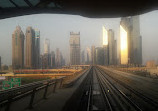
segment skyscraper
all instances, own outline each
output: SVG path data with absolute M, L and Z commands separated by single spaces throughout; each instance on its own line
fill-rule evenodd
M 139 46 L 138 51 L 138 58 L 137 61 L 138 59 L 138 64 L 141 65 L 142 63 L 142 36 L 140 36 L 138 42 L 138 48 Z
M 114 40 L 114 65 L 117 65 L 117 42 L 118 41 Z
M 42 68 L 43 62 L 43 55 L 41 53 L 40 58 L 40 63 L 39 67 Z
M 26 47 L 25 54 L 25 67 L 29 69 L 34 68 L 35 68 L 35 60 L 34 62 L 35 58 L 35 33 L 34 29 L 31 28 L 33 27 L 27 27 L 25 37 L 26 35 L 26 45 L 25 49 Z
M 109 57 L 108 44 L 108 30 L 104 28 L 106 27 L 103 26 L 103 42 L 104 56 L 104 65 L 108 65 L 109 63 Z
M 0 71 L 1 69 L 1 55 L 0 57 Z
M 83 50 L 81 54 L 81 63 L 84 64 L 85 64 L 85 51 Z
M 51 68 L 51 60 L 50 47 L 50 40 L 49 39 L 45 39 L 44 44 L 44 51 L 43 58 L 44 56 L 43 63 L 43 67 L 47 68 Z
M 92 61 L 91 57 L 92 59 L 91 55 L 91 51 L 89 47 L 87 47 L 86 50 L 86 58 L 87 56 L 86 61 L 87 64 L 91 64 L 91 59 Z
M 61 53 L 58 47 L 56 50 L 55 63 L 57 68 L 60 67 L 61 67 L 61 60 L 62 62 L 61 57 Z
M 139 16 L 133 16 L 131 17 L 127 17 L 121 18 L 120 27 L 120 50 L 121 48 L 120 53 L 120 60 L 121 64 L 127 64 L 138 65 L 142 64 L 142 37 L 140 35 L 140 31 Z
M 55 68 L 55 52 L 53 51 L 52 50 L 50 58 L 51 64 L 51 68 Z
M 96 55 L 95 46 L 93 46 L 95 45 L 91 46 L 91 50 L 92 60 L 92 64 L 95 65 L 96 63 Z
M 44 52 L 45 54 L 49 54 L 50 52 L 50 40 L 49 39 L 45 39 L 44 44 Z
M 40 68 L 40 31 L 37 29 L 35 29 L 35 68 Z
M 104 65 L 104 51 L 102 47 L 97 47 L 96 50 L 96 64 L 99 65 Z
M 109 65 L 113 65 L 114 64 L 115 52 L 114 47 L 115 49 L 114 45 L 115 45 L 114 35 L 114 31 L 111 29 L 109 29 L 108 32 L 108 48 L 109 54 L 108 52 L 109 56 L 108 54 L 109 60 Z
M 115 39 L 114 38 L 114 31 L 111 29 L 108 30 L 106 29 L 105 28 L 103 25 L 103 45 L 104 59 L 104 65 L 112 65 L 116 64 L 117 54 L 117 50 L 116 47 L 117 49 L 117 44 Z
M 42 69 L 49 69 L 50 68 L 49 59 L 49 54 L 45 53 L 42 55 Z
M 123 64 L 128 64 L 129 63 L 128 59 L 129 61 L 129 39 L 127 37 L 127 31 L 128 31 L 125 27 L 124 29 L 122 25 L 120 25 L 120 63 Z
M 61 66 L 64 66 L 65 64 L 65 59 L 63 57 L 62 53 L 60 51 L 61 61 Z
M 133 16 L 131 17 L 132 27 L 131 34 L 131 38 L 133 38 L 132 43 L 133 41 L 132 45 L 133 53 L 133 61 L 130 62 L 133 64 L 138 65 L 142 64 L 142 38 L 140 34 L 140 25 L 139 16 Z
M 12 35 L 12 65 L 13 69 L 22 69 L 24 66 L 24 35 L 22 31 L 20 26 L 17 26 L 15 30 Z
M 70 47 L 70 64 L 73 65 L 80 65 L 80 32 L 78 33 L 70 32 L 70 41 L 69 39 Z

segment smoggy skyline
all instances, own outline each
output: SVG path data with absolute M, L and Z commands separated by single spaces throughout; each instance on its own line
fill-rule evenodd
M 21 28 L 24 34 L 25 34 L 27 26 L 32 26 L 32 28 L 41 30 L 40 31 L 40 35 L 41 39 L 40 38 L 41 46 L 41 54 L 43 53 L 44 41 L 45 38 L 50 39 L 50 50 L 55 52 L 56 48 L 60 48 L 61 51 L 68 64 L 69 60 L 69 43 L 70 33 L 71 31 L 76 32 L 80 32 L 81 46 L 81 51 L 87 47 L 91 47 L 89 46 L 94 45 L 97 47 L 102 46 L 102 26 L 105 26 L 106 29 L 113 29 L 115 33 L 115 39 L 117 39 L 118 41 L 119 36 L 119 32 L 120 18 L 87 18 L 79 16 L 73 15 L 48 14 L 37 14 L 35 15 L 31 15 L 16 17 L 4 19 L 0 20 L 0 55 L 2 58 L 2 64 L 12 65 L 11 64 L 12 60 L 12 34 L 18 24 Z M 142 47 L 143 63 L 144 63 L 148 60 L 158 60 L 158 43 L 157 45 L 158 37 L 158 11 L 154 11 L 141 15 L 140 16 L 140 30 L 142 37 Z

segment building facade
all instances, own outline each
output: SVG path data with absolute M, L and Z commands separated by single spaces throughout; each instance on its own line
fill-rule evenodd
M 83 50 L 81 54 L 81 64 L 83 64 L 84 66 L 85 62 L 85 51 Z
M 51 68 L 55 68 L 55 52 L 53 51 L 52 50 L 50 58 L 51 60 Z
M 105 28 L 103 25 L 103 45 L 104 59 L 104 65 L 116 65 L 117 61 L 116 63 L 117 59 L 117 43 L 114 36 L 114 31 L 111 29 L 108 30 L 106 29 Z
M 69 42 L 70 46 L 70 64 L 73 65 L 80 65 L 80 32 L 78 33 L 70 32 L 70 38 Z
M 96 63 L 96 53 L 95 46 L 91 46 L 91 50 L 92 60 L 92 65 L 95 65 Z
M 61 52 L 60 51 L 61 59 L 61 66 L 65 66 L 65 60 Z
M 50 67 L 50 65 L 49 60 L 50 62 L 49 58 L 49 54 L 45 53 L 42 55 L 42 69 L 49 69 Z
M 91 55 L 91 51 L 89 47 L 87 47 L 86 50 L 86 64 L 91 64 L 92 59 Z
M 33 28 L 31 27 L 27 27 L 25 37 L 26 35 L 26 44 L 25 49 L 26 47 L 25 52 L 25 68 L 31 69 L 35 68 L 35 60 L 34 62 L 35 58 L 35 51 L 36 53 L 35 48 L 35 32 Z
M 108 31 L 103 25 L 103 42 L 104 56 L 104 65 L 109 65 L 109 56 L 108 43 Z
M 133 16 L 131 17 L 127 17 L 121 18 L 120 27 L 120 63 L 123 64 L 137 65 L 141 65 L 142 63 L 142 38 L 140 34 L 140 29 L 139 16 Z
M 104 51 L 103 47 L 97 47 L 96 50 L 96 64 L 99 65 L 104 65 Z
M 40 31 L 37 29 L 35 29 L 35 68 L 39 69 L 40 67 Z
M 50 52 L 50 40 L 49 39 L 45 39 L 44 44 L 44 52 L 45 54 L 49 54 Z
M 45 39 L 44 44 L 44 52 L 42 62 L 43 66 L 42 64 L 42 68 L 46 68 L 47 69 L 51 68 L 51 60 L 50 47 L 50 40 L 49 39 Z
M 56 50 L 55 61 L 55 63 L 57 68 L 61 67 L 61 60 L 62 62 L 61 57 L 61 53 L 58 47 Z
M 20 69 L 24 68 L 24 35 L 22 31 L 20 26 L 17 26 L 15 30 L 12 35 L 12 63 L 13 69 Z
M 115 58 L 115 48 L 114 50 L 115 46 L 114 33 L 115 32 L 111 29 L 109 29 L 108 32 L 108 48 L 109 54 L 108 52 L 109 56 L 108 54 L 109 60 L 109 65 L 114 65 L 114 64 L 115 60 L 114 62 Z
M 1 69 L 1 55 L 0 57 L 0 71 Z
M 114 40 L 114 65 L 117 65 L 118 64 L 117 59 L 117 40 Z

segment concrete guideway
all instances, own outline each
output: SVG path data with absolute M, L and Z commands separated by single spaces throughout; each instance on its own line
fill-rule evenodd
M 99 88 L 99 83 L 96 77 L 96 72 L 95 74 L 94 69 L 92 66 L 91 68 L 85 79 L 80 86 L 74 93 L 67 103 L 64 107 L 62 111 L 90 111 L 94 110 L 102 111 L 106 108 L 105 107 L 104 101 L 102 96 L 100 86 Z
M 69 100 L 72 96 L 74 92 L 78 89 L 80 85 L 83 81 L 87 75 L 89 71 L 89 69 L 87 70 L 81 73 L 84 73 L 82 74 L 81 74 L 72 81 L 72 80 L 66 83 L 68 86 L 72 86 L 70 87 L 68 87 L 56 90 L 56 92 L 48 97 L 47 99 L 40 102 L 35 105 L 34 106 L 32 109 L 28 109 L 24 111 L 53 111 L 51 110 L 56 111 L 61 111 L 65 105 Z M 70 84 L 73 83 L 73 85 L 68 85 L 69 84 Z
M 71 94 L 75 88 L 75 83 L 72 89 L 62 88 L 60 87 L 64 84 L 70 84 L 71 82 L 78 83 L 76 82 L 81 80 L 79 79 L 78 81 L 77 78 L 81 78 L 85 76 L 87 70 L 83 70 L 78 72 L 70 76 L 64 77 L 66 78 L 61 77 L 54 79 L 46 80 L 28 84 L 15 88 L 14 88 L 0 92 L 0 96 L 2 96 L 3 96 L 4 99 L 2 99 L 2 97 L 0 97 L 0 111 L 19 111 L 28 110 L 28 108 L 31 110 L 35 110 L 36 108 L 36 104 L 39 108 L 38 104 L 43 107 L 45 106 L 44 104 L 46 101 L 46 105 L 50 103 L 50 106 L 52 106 L 52 100 L 54 101 L 53 107 L 48 107 L 49 110 L 52 110 L 52 108 L 57 108 L 58 110 L 58 106 L 56 106 L 56 102 L 57 100 L 62 101 L 58 103 L 60 106 L 60 107 L 64 104 L 59 104 L 62 102 L 65 102 L 68 97 L 68 95 L 71 91 Z M 66 81 L 67 79 L 71 79 L 71 81 Z M 8 96 L 6 99 L 4 95 Z M 52 99 L 51 98 L 52 96 L 54 98 Z M 54 99 L 55 98 L 59 98 L 59 99 Z M 59 97 L 64 97 L 62 98 Z M 7 92 L 9 93 L 6 93 Z M 64 98 L 65 97 L 65 100 Z M 43 104 L 40 104 L 41 103 Z

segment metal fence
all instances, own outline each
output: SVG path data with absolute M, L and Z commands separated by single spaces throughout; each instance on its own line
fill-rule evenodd
M 50 94 L 54 93 L 56 89 L 61 87 L 62 85 L 63 79 L 66 77 L 61 77 L 61 78 L 50 80 L 45 80 L 38 82 L 31 83 L 29 84 L 14 88 L 6 90 L 0 92 L 0 111 L 19 111 L 24 110 L 28 108 L 33 108 L 33 105 L 43 99 L 46 99 Z

